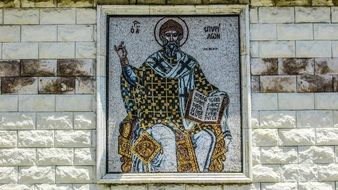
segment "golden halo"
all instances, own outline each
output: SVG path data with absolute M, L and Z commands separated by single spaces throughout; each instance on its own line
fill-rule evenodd
M 154 33 L 155 38 L 158 44 L 162 46 L 163 45 L 159 35 L 160 27 L 166 22 L 171 19 L 175 21 L 181 25 L 183 29 L 183 37 L 181 41 L 180 46 L 181 46 L 186 43 L 187 39 L 188 39 L 189 31 L 188 27 L 185 21 L 179 17 L 164 17 L 158 21 L 155 26 Z

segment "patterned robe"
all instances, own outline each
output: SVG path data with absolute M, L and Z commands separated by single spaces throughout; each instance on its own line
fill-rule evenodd
M 205 124 L 192 122 L 183 118 L 188 97 L 192 90 L 196 90 L 207 96 L 215 92 L 219 92 L 217 88 L 208 82 L 199 65 L 195 59 L 183 52 L 179 52 L 176 59 L 171 60 L 163 56 L 163 52 L 159 51 L 151 55 L 140 68 L 135 68 L 131 66 L 127 66 L 121 76 L 121 89 L 122 95 L 128 115 L 123 121 L 120 126 L 119 147 L 119 152 L 122 156 L 121 160 L 123 164 L 121 168 L 123 172 L 131 172 L 132 168 L 133 156 L 132 147 L 141 134 L 134 131 L 145 130 L 157 124 L 161 124 L 170 127 L 175 133 L 177 168 L 177 172 L 201 172 L 198 165 L 191 137 L 194 134 L 204 129 L 211 131 L 216 138 L 215 146 L 212 152 L 208 172 L 221 172 L 224 168 L 223 162 L 225 161 L 226 157 L 227 148 L 224 141 L 225 135 L 230 137 L 230 132 L 227 127 L 225 122 L 222 124 Z M 149 155 L 139 159 L 145 161 L 154 158 Z M 227 93 L 224 97 L 228 99 Z

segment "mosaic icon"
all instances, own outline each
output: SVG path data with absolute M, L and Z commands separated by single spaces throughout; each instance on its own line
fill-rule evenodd
M 137 68 L 129 64 L 127 45 L 122 41 L 113 47 L 118 56 L 122 71 L 120 78 L 120 85 L 124 106 L 128 114 L 120 124 L 118 143 L 118 152 L 121 157 L 121 172 L 223 172 L 228 146 L 226 142 L 231 142 L 232 135 L 227 124 L 228 110 L 230 99 L 227 93 L 218 89 L 208 81 L 196 59 L 182 50 L 181 47 L 188 41 L 189 33 L 189 28 L 185 21 L 178 17 L 165 17 L 159 19 L 154 29 L 154 38 L 162 48 L 153 53 Z

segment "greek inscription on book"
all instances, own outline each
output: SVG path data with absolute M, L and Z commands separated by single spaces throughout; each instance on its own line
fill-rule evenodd
M 229 103 L 229 99 L 227 95 L 207 96 L 195 90 L 194 90 L 189 97 L 187 104 L 185 116 L 186 119 L 192 120 L 197 122 L 201 122 L 211 124 L 219 124 L 221 120 L 224 110 L 225 106 Z

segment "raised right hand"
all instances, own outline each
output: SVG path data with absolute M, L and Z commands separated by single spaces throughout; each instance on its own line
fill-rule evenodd
M 128 51 L 127 53 L 126 46 L 124 44 L 124 40 L 123 42 L 122 40 L 118 46 L 114 45 L 114 48 L 120 60 L 122 66 L 123 65 L 128 65 L 128 61 L 127 57 Z

